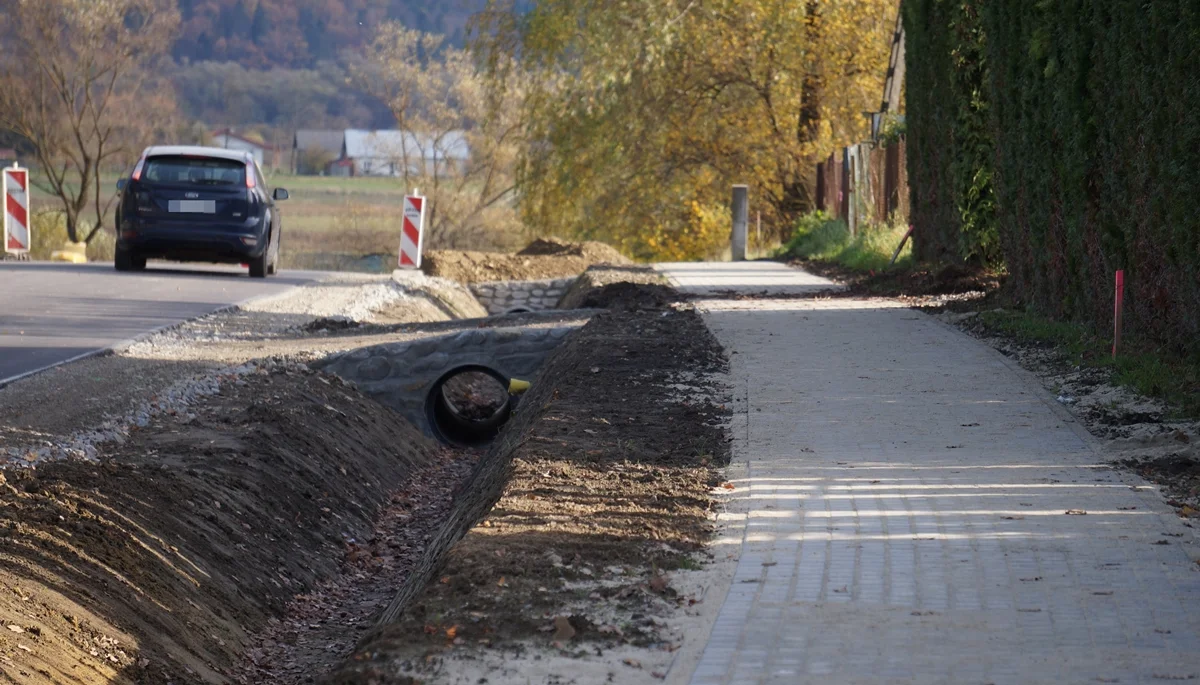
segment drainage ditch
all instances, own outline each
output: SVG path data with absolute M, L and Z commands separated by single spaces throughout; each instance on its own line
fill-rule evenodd
M 318 369 L 334 374 L 351 383 L 368 396 L 397 411 L 426 434 L 454 447 L 484 447 L 496 437 L 511 414 L 519 392 L 513 394 L 514 386 L 533 379 L 547 358 L 577 326 L 477 329 L 411 342 L 385 344 L 351 351 L 331 357 L 316 364 Z

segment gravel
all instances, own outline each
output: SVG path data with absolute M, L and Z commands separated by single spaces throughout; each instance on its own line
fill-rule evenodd
M 242 307 L 210 316 L 158 333 L 127 347 L 122 353 L 135 357 L 182 356 L 173 352 L 198 344 L 275 338 L 295 334 L 317 319 L 332 318 L 358 323 L 371 322 L 376 311 L 412 296 L 388 277 L 353 274 L 339 274 L 329 279 L 299 287 L 278 296 L 256 301 Z
M 101 443 L 124 441 L 132 431 L 164 413 L 188 421 L 188 408 L 199 399 L 218 393 L 224 384 L 281 367 L 297 366 L 326 352 L 313 347 L 312 334 L 305 329 L 317 321 L 340 321 L 347 329 L 372 322 L 376 310 L 395 310 L 397 304 L 416 297 L 389 277 L 360 274 L 337 274 L 323 281 L 302 286 L 275 297 L 260 300 L 158 332 L 109 356 L 43 373 L 0 390 L 0 416 L 4 417 L 0 432 L 0 468 L 30 468 L 51 460 L 68 459 L 95 460 Z M 30 403 L 42 406 L 38 411 L 30 411 Z
M 99 427 L 78 431 L 60 440 L 45 440 L 38 444 L 19 447 L 7 447 L 0 450 L 0 468 L 31 468 L 48 461 L 67 459 L 96 461 L 100 444 L 111 442 L 123 443 L 133 430 L 147 426 L 153 418 L 164 415 L 173 416 L 185 423 L 195 418 L 187 409 L 199 400 L 218 393 L 224 383 L 244 383 L 243 377 L 254 374 L 265 375 L 276 370 L 305 370 L 306 366 L 296 361 L 269 359 L 254 361 L 234 367 L 196 375 L 171 385 L 156 395 L 139 403 L 134 410 L 120 417 L 107 419 Z

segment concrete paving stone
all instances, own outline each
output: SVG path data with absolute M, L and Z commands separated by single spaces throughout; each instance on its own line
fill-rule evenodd
M 690 683 L 721 685 L 736 683 L 1012 683 L 1158 682 L 1200 677 L 1200 580 L 1194 531 L 1184 526 L 1154 487 L 1122 472 L 1106 470 L 1089 435 L 1028 376 L 982 344 L 898 303 L 837 298 L 723 300 L 726 292 L 810 295 L 834 285 L 777 263 L 668 265 L 660 267 L 676 286 L 696 295 L 710 328 L 732 354 L 734 452 L 735 498 L 730 510 L 746 513 L 742 524 L 727 529 L 744 540 L 734 579 Z M 1184 535 L 1166 546 L 1153 545 L 1165 533 Z M 1088 516 L 1067 516 L 1068 509 L 1084 509 Z

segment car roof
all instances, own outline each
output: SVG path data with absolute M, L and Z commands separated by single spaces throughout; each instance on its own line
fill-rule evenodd
M 245 162 L 252 160 L 250 153 L 245 151 L 212 147 L 194 146 L 151 146 L 144 151 L 143 156 L 147 158 L 154 156 L 183 156 L 204 157 Z

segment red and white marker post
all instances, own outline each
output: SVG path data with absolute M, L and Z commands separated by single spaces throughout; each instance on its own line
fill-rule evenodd
M 421 264 L 427 202 L 426 198 L 419 195 L 419 191 L 415 191 L 414 195 L 406 196 L 404 202 L 402 231 L 398 265 L 402 269 L 419 269 Z
M 4 222 L 3 244 L 5 253 L 26 255 L 30 249 L 28 170 L 19 167 L 15 164 L 11 167 L 3 169 Z

